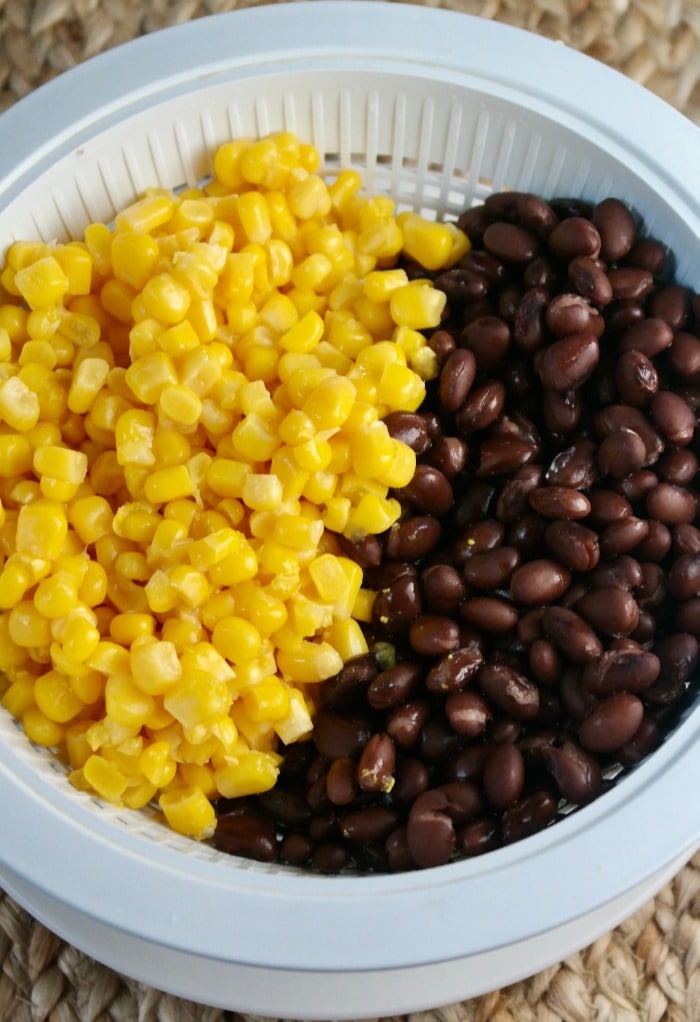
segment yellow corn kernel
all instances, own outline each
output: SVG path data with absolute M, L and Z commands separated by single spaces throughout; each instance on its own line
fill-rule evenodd
M 68 762 L 73 770 L 78 770 L 82 768 L 92 753 L 86 734 L 90 725 L 89 721 L 76 721 L 65 728 L 65 745 Z
M 67 678 L 57 671 L 53 670 L 40 676 L 36 681 L 34 688 L 34 693 L 37 706 L 48 719 L 60 723 L 66 723 L 74 718 L 83 708 L 83 703 L 74 693 Z
M 171 747 L 166 741 L 155 741 L 143 748 L 138 761 L 139 769 L 151 784 L 158 788 L 166 787 L 175 777 L 177 766 L 171 755 Z
M 66 275 L 68 282 L 68 293 L 72 296 L 84 296 L 90 294 L 92 282 L 92 275 L 93 265 L 92 258 L 86 246 L 78 242 L 69 242 L 69 243 L 57 246 L 54 252 L 54 256 Z
M 87 414 L 98 394 L 107 382 L 110 370 L 110 365 L 105 359 L 88 357 L 80 361 L 73 376 L 68 393 L 68 408 L 73 412 L 80 414 Z
M 66 510 L 61 504 L 43 499 L 39 499 L 20 508 L 17 519 L 16 548 L 19 553 L 54 561 L 60 554 L 67 536 L 68 526 Z
M 383 498 L 371 493 L 366 493 L 350 513 L 347 525 L 343 533 L 344 536 L 352 541 L 357 541 L 369 534 L 379 534 L 392 526 L 399 518 L 401 511 L 401 507 L 398 501 L 392 498 Z
M 27 710 L 36 706 L 34 691 L 34 679 L 30 677 L 16 679 L 10 684 L 0 700 L 3 707 L 17 719 L 21 719 Z
M 69 286 L 69 280 L 57 259 L 52 255 L 46 255 L 16 271 L 14 275 L 14 284 L 20 294 L 31 309 L 43 308 L 59 303 L 68 292 Z
M 23 380 L 16 376 L 5 380 L 0 387 L 0 418 L 13 429 L 20 431 L 25 431 L 34 427 L 38 421 L 41 410 L 39 397 Z
M 140 727 L 144 719 L 148 717 L 155 707 L 153 697 L 146 693 L 138 687 L 129 673 L 115 673 L 108 677 L 105 684 L 105 705 L 107 717 L 117 723 L 132 727 Z
M 72 662 L 68 662 L 71 672 L 69 678 L 71 689 L 84 706 L 93 706 L 102 700 L 104 693 L 104 677 L 98 672 L 88 667 L 84 664 L 76 664 Z M 65 670 L 62 664 L 61 671 Z
M 241 699 L 244 711 L 251 720 L 257 723 L 266 722 L 277 722 L 286 716 L 290 708 L 289 688 L 276 677 L 271 676 L 247 687 L 241 694 Z
M 34 363 L 41 365 L 50 370 L 55 368 L 57 361 L 55 350 L 48 340 L 29 340 L 23 345 L 19 355 L 18 362 L 20 366 L 28 365 Z
M 172 642 L 155 639 L 152 635 L 141 635 L 132 642 L 130 653 L 130 669 L 135 682 L 140 689 L 150 695 L 164 694 L 170 690 L 182 677 L 182 669 L 175 646 Z
M 158 192 L 144 196 L 122 210 L 115 216 L 115 225 L 118 231 L 136 231 L 148 233 L 168 222 L 173 215 L 174 201 L 172 197 L 162 192 Z
M 299 467 L 309 473 L 321 472 L 329 466 L 332 458 L 332 449 L 328 441 L 321 436 L 316 435 L 312 439 L 296 444 L 293 449 L 294 459 Z
M 274 729 L 279 738 L 284 744 L 288 745 L 305 738 L 311 734 L 313 725 L 312 718 L 306 701 L 300 690 L 291 688 L 288 692 L 289 707 L 287 712 L 283 718 L 274 722 Z
M 428 220 L 415 212 L 407 212 L 398 216 L 398 221 L 403 231 L 404 239 L 404 252 L 412 259 L 428 270 L 434 271 L 447 266 L 452 253 L 455 240 L 452 233 L 446 225 Z
M 86 761 L 82 768 L 82 775 L 91 788 L 105 800 L 112 803 L 119 803 L 127 787 L 128 781 L 126 776 L 111 762 L 101 755 L 93 754 Z
M 118 465 L 136 465 L 148 468 L 154 464 L 155 459 L 152 449 L 152 445 L 155 428 L 155 417 L 150 411 L 138 409 L 123 412 L 118 418 L 115 431 L 116 451 L 116 457 Z
M 164 697 L 164 705 L 168 712 L 186 728 L 192 728 L 198 725 L 209 725 L 227 714 L 230 708 L 231 698 L 226 682 L 219 679 L 214 675 L 204 670 L 191 669 L 187 671 L 181 679 Z
M 125 374 L 125 381 L 129 389 L 141 403 L 151 405 L 156 402 L 164 389 L 178 383 L 178 376 L 173 362 L 169 354 L 164 351 L 156 351 L 131 363 Z
M 192 479 L 186 465 L 178 465 L 157 470 L 148 475 L 144 487 L 144 494 L 147 500 L 154 504 L 162 504 L 171 500 L 191 496 L 195 492 Z
M 156 239 L 146 233 L 137 233 L 133 231 L 122 230 L 116 232 L 113 239 L 111 252 L 112 270 L 115 276 L 137 291 L 143 288 L 150 276 L 159 257 L 159 247 Z
M 394 291 L 390 300 L 391 315 L 397 326 L 405 326 L 416 330 L 431 329 L 439 326 L 446 303 L 446 295 L 429 284 L 412 281 L 411 283 Z
M 322 178 L 314 174 L 308 174 L 290 185 L 287 191 L 287 199 L 290 211 L 294 216 L 301 220 L 309 220 L 313 218 L 324 217 L 330 212 L 332 203 L 328 187 Z
M 71 450 L 65 447 L 47 444 L 39 447 L 34 451 L 33 460 L 33 467 L 35 472 L 40 475 L 45 474 L 57 479 L 70 483 L 79 484 L 83 482 L 87 475 L 88 462 L 87 457 L 83 452 Z
M 218 323 L 217 312 L 212 300 L 204 298 L 197 298 L 191 302 L 187 320 L 191 325 L 195 332 L 199 341 L 203 344 L 213 340 L 216 334 Z
M 425 383 L 419 375 L 407 367 L 396 364 L 386 364 L 378 381 L 377 398 L 391 410 L 415 411 L 425 398 Z
M 113 517 L 112 509 L 109 503 L 104 497 L 97 495 L 89 495 L 73 501 L 67 512 L 69 523 L 85 545 L 89 545 L 111 532 Z
M 213 807 L 204 793 L 199 788 L 185 788 L 161 793 L 159 800 L 159 805 L 170 827 L 177 833 L 200 840 L 207 838 L 213 833 L 216 821 L 216 815 Z
M 132 306 L 138 292 L 128 284 L 116 278 L 109 278 L 103 285 L 99 293 L 100 302 L 104 310 L 121 323 L 130 324 L 132 319 Z
M 416 456 L 414 451 L 407 445 L 393 438 L 392 445 L 394 452 L 394 457 L 388 468 L 377 478 L 389 488 L 398 489 L 408 485 L 415 474 L 416 466 Z
M 40 582 L 36 587 L 33 597 L 34 604 L 40 614 L 47 618 L 59 618 L 64 616 L 77 605 L 79 580 L 73 573 L 59 570 Z
M 8 478 L 19 477 L 30 471 L 32 465 L 33 453 L 31 445 L 26 434 L 0 434 L 0 478 Z
M 349 498 L 345 497 L 330 497 L 327 502 L 322 517 L 322 521 L 326 530 L 333 532 L 342 534 L 346 528 L 351 508 L 351 502 Z
M 141 299 L 147 315 L 167 324 L 177 324 L 186 317 L 191 301 L 191 296 L 188 289 L 169 273 L 161 273 L 150 277 L 141 291 Z
M 336 650 L 328 643 L 324 641 L 319 642 L 302 639 L 296 647 L 279 651 L 277 659 L 280 672 L 284 680 L 292 684 L 315 684 L 327 679 L 338 673 L 343 665 L 342 659 Z
M 306 353 L 311 352 L 322 338 L 324 330 L 323 318 L 316 312 L 312 310 L 301 317 L 297 323 L 283 334 L 278 342 L 283 350 L 298 353 Z
M 215 771 L 215 781 L 218 792 L 226 798 L 236 798 L 261 793 L 273 787 L 279 774 L 278 759 L 264 751 L 251 750 L 240 754 L 235 764 L 223 766 Z
M 30 707 L 22 714 L 21 721 L 24 732 L 29 741 L 37 745 L 49 748 L 59 746 L 64 738 L 65 728 L 63 724 L 50 719 L 37 707 Z
M 345 663 L 354 657 L 362 655 L 368 652 L 368 646 L 367 641 L 360 625 L 354 618 L 349 617 L 344 619 L 335 621 L 324 630 L 323 637 L 339 654 Z
M 260 474 L 251 472 L 244 477 L 241 496 L 245 506 L 255 510 L 273 510 L 279 506 L 283 497 L 282 485 L 279 479 L 273 474 Z
M 232 615 L 220 618 L 215 624 L 212 631 L 212 641 L 216 649 L 224 656 L 234 664 L 253 659 L 258 655 L 261 645 L 261 635 L 253 624 L 243 618 Z
M 253 463 L 267 462 L 279 445 L 279 439 L 275 426 L 257 413 L 253 413 L 244 417 L 233 430 L 232 441 L 235 450 L 239 456 Z M 234 497 L 238 494 L 226 494 Z
M 86 227 L 83 235 L 86 247 L 92 259 L 95 271 L 102 277 L 108 276 L 111 271 L 111 249 L 113 237 L 112 232 L 106 224 L 100 223 L 92 223 Z

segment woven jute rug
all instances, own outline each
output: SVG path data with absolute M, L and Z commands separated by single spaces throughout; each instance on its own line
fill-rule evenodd
M 663 1022 L 700 1022 L 700 853 L 656 896 L 613 931 L 579 953 L 525 981 L 443 1009 L 408 1016 L 411 1022 Z M 442 6 L 514 24 L 564 42 L 629 75 L 700 124 L 700 0 L 430 0 L 430 6 Z M 0 1022 L 235 1022 L 256 1022 L 251 1017 L 195 1004 L 144 986 L 110 970 L 58 938 L 0 890 Z M 130 38 L 199 17 L 255 4 L 229 0 L 0 0 L 0 111 L 30 91 L 83 60 Z

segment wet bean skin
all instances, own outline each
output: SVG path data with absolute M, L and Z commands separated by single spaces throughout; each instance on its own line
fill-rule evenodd
M 666 279 L 670 256 L 660 244 L 642 235 L 643 226 L 621 200 L 542 199 L 527 193 L 494 196 L 461 219 L 473 229 L 472 250 L 453 267 L 432 276 L 450 303 L 439 329 L 426 333 L 439 367 L 422 406 L 414 412 L 393 412 L 385 418 L 390 435 L 410 445 L 417 459 L 416 477 L 406 487 L 391 493 L 402 506 L 399 521 L 386 534 L 341 543 L 343 554 L 356 559 L 376 596 L 370 622 L 362 622 L 370 651 L 320 687 L 310 750 L 286 749 L 278 786 L 269 794 L 221 804 L 220 847 L 329 874 L 439 867 L 525 838 L 557 821 L 563 802 L 566 809 L 588 805 L 613 783 L 624 783 L 625 768 L 654 752 L 697 683 L 700 638 L 700 530 L 698 528 L 698 411 L 700 409 L 700 298 Z M 622 763 L 619 782 L 606 780 L 608 764 Z

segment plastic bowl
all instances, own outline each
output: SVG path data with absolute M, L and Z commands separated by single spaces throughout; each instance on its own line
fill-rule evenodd
M 433 215 L 454 214 L 494 190 L 509 187 L 596 200 L 616 193 L 642 216 L 647 230 L 674 250 L 676 278 L 700 291 L 700 132 L 685 118 L 624 77 L 565 47 L 503 25 L 442 10 L 358 1 L 281 4 L 214 16 L 130 42 L 67 73 L 16 105 L 0 119 L 0 246 L 19 238 L 65 239 L 93 220 L 106 220 L 148 185 L 181 186 L 206 178 L 215 145 L 231 136 L 259 135 L 285 127 L 318 146 L 329 174 L 340 165 L 361 168 L 367 188 Z M 597 801 L 532 838 L 474 860 L 405 875 L 322 877 L 230 858 L 172 833 L 143 813 L 118 810 L 71 788 L 60 765 L 47 753 L 30 745 L 7 714 L 0 714 L 0 812 L 5 826 L 0 851 L 0 880 L 7 891 L 51 929 L 105 964 L 156 987 L 205 1003 L 263 1015 L 336 1019 L 407 1012 L 457 1001 L 530 975 L 599 937 L 651 897 L 691 854 L 700 840 L 700 813 L 694 794 L 700 786 L 700 711 L 697 697 L 664 745 Z

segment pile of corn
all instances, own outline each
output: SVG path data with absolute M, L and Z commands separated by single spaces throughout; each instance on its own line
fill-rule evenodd
M 388 490 L 407 484 L 416 468 L 414 452 L 390 436 L 382 418 L 391 411 L 417 409 L 437 365 L 421 331 L 438 326 L 446 299 L 426 279 L 410 280 L 396 264 L 402 251 L 431 271 L 452 264 L 469 248 L 457 227 L 398 212 L 390 198 L 364 196 L 360 175 L 346 169 L 330 185 L 318 172 L 319 154 L 292 135 L 280 133 L 261 140 L 230 141 L 215 151 L 213 182 L 178 194 L 154 189 L 117 214 L 113 225 L 90 223 L 81 239 L 62 244 L 16 242 L 9 247 L 0 280 L 0 694 L 30 740 L 66 757 L 74 785 L 133 809 L 156 801 L 174 830 L 202 839 L 214 829 L 212 799 L 258 793 L 274 785 L 279 767 L 278 745 L 309 736 L 314 710 L 313 685 L 337 672 L 346 659 L 367 650 L 360 623 L 371 615 L 372 593 L 363 588 L 360 567 L 340 554 L 336 533 L 354 540 L 389 528 L 400 512 Z

